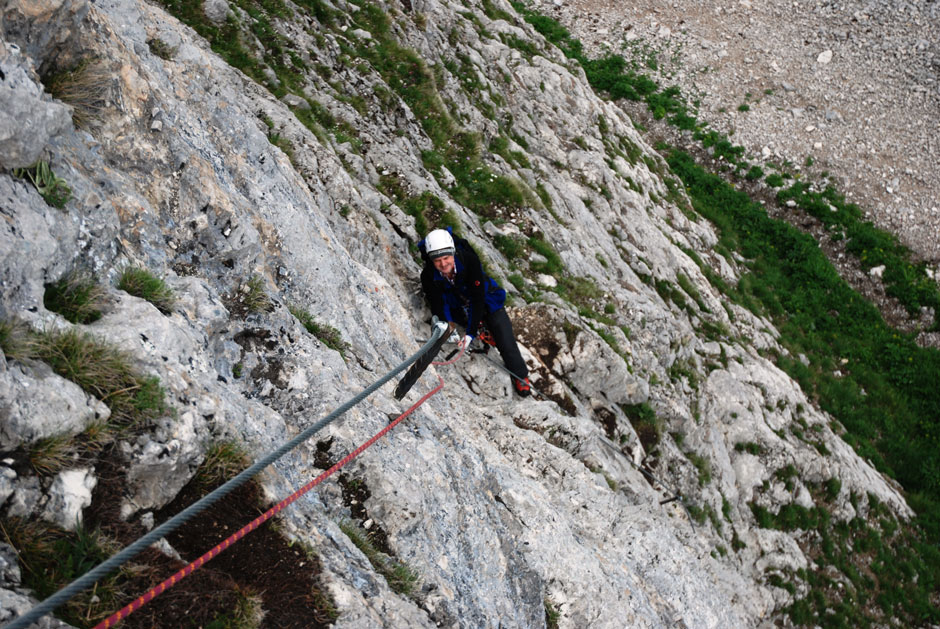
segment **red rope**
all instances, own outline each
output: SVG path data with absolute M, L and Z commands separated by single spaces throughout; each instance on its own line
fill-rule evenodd
M 457 362 L 463 355 L 469 343 L 462 343 L 459 346 L 460 351 L 452 360 L 446 361 L 436 361 L 431 363 L 432 365 L 437 366 L 444 366 L 453 364 Z
M 396 425 L 444 387 L 443 379 L 438 375 L 439 385 L 424 396 L 416 403 L 367 441 L 330 468 L 225 540 L 178 572 L 140 597 L 97 625 L 94 629 L 107 629 L 114 626 L 123 619 L 189 575 L 256 528 L 288 506 L 363 452 L 396 426 Z

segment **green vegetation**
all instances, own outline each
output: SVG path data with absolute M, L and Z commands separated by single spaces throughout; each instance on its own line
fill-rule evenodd
M 698 473 L 698 481 L 700 486 L 703 486 L 707 484 L 711 481 L 711 468 L 708 459 L 697 453 L 691 451 L 684 454 L 695 467 Z M 715 528 L 720 528 L 720 526 Z
M 152 38 L 147 41 L 148 47 L 153 54 L 165 60 L 172 60 L 176 53 L 177 49 L 168 45 L 162 40 L 158 38 Z
M 235 441 L 226 440 L 213 443 L 208 447 L 203 461 L 198 468 L 196 478 L 200 484 L 206 488 L 216 487 L 233 478 L 251 464 L 251 459 L 243 446 Z
M 340 331 L 330 325 L 317 322 L 311 314 L 306 310 L 296 305 L 291 305 L 289 310 L 305 328 L 310 333 L 320 340 L 323 344 L 332 349 L 339 352 L 341 356 L 345 359 L 345 353 L 349 348 L 349 344 L 343 340 Z
M 940 373 L 940 352 L 917 347 L 913 336 L 899 333 L 886 325 L 877 311 L 844 283 L 811 238 L 784 223 L 770 219 L 759 205 L 718 177 L 705 171 L 688 154 L 671 150 L 668 164 L 682 179 L 697 212 L 715 224 L 721 234 L 718 251 L 741 253 L 751 271 L 726 292 L 738 303 L 773 319 L 790 354 L 775 359 L 848 430 L 844 438 L 881 470 L 901 481 L 916 512 L 919 528 L 896 540 L 895 547 L 909 576 L 919 575 L 914 590 L 903 593 L 859 580 L 858 596 L 890 601 L 893 614 L 920 623 L 940 617 L 937 605 L 931 605 L 926 593 L 936 591 L 940 564 L 936 545 L 940 537 L 940 436 L 934 424 L 940 413 L 940 391 L 931 385 L 932 374 Z M 582 65 L 592 86 L 611 97 L 645 101 L 653 115 L 690 132 L 710 154 L 753 181 L 761 175 L 743 161 L 744 149 L 695 119 L 674 87 L 662 89 L 617 55 L 589 60 L 578 41 L 554 21 L 515 2 L 514 7 L 550 41 Z M 910 264 L 910 254 L 891 236 L 864 222 L 858 209 L 829 186 L 821 190 L 799 180 L 777 196 L 781 202 L 793 199 L 797 206 L 846 236 L 848 249 L 868 268 L 884 263 L 887 290 L 915 314 L 923 307 L 933 308 L 936 328 L 940 319 L 940 296 L 921 265 Z M 809 598 L 796 603 L 790 611 L 793 622 L 836 626 L 868 626 L 875 620 L 861 611 L 849 621 L 837 601 L 826 596 L 823 570 L 806 575 L 813 588 Z M 782 517 L 784 525 L 822 523 L 822 517 L 788 509 Z M 782 171 L 766 177 L 768 186 L 780 188 L 792 176 Z M 848 560 L 835 566 L 851 578 L 854 565 Z M 923 567 L 912 571 L 909 556 L 918 556 Z M 802 353 L 810 357 L 809 367 L 791 357 Z M 676 301 L 673 289 L 659 285 L 660 292 Z M 755 517 L 767 524 L 768 516 L 757 511 Z
M 17 518 L 0 520 L 0 539 L 17 550 L 19 563 L 22 569 L 23 582 L 39 599 L 44 599 L 120 550 L 120 545 L 97 530 L 90 530 L 80 527 L 74 532 L 69 532 L 39 520 L 29 521 Z M 90 627 L 103 620 L 129 598 L 130 594 L 120 589 L 126 583 L 130 568 L 126 567 L 98 581 L 94 590 L 86 590 L 71 599 L 57 610 L 57 616 L 76 627 Z
M 559 255 L 555 250 L 553 246 L 539 236 L 532 236 L 527 241 L 530 248 L 541 255 L 546 258 L 546 262 L 535 262 L 531 264 L 532 270 L 539 273 L 543 273 L 559 277 L 564 270 L 564 265 Z
M 41 78 L 45 87 L 53 97 L 71 106 L 73 122 L 78 129 L 89 129 L 101 123 L 108 100 L 108 95 L 115 76 L 104 62 L 96 59 L 87 58 L 82 60 L 74 67 L 68 70 L 45 75 Z
M 846 250 L 859 258 L 865 270 L 883 264 L 886 268 L 883 278 L 887 293 L 900 301 L 911 315 L 917 315 L 923 307 L 934 309 L 934 329 L 940 329 L 940 295 L 935 282 L 927 276 L 925 263 L 916 264 L 910 263 L 911 253 L 893 235 L 878 229 L 870 221 L 864 221 L 862 213 L 856 204 L 849 203 L 831 185 L 822 190 L 816 190 L 809 184 L 797 181 L 777 194 L 779 202 L 795 201 L 798 207 L 821 221 L 828 229 L 843 232 L 847 239 Z
M 12 321 L 0 320 L 0 350 L 8 360 L 16 360 L 22 362 L 29 358 L 31 349 L 30 336 L 28 328 L 20 322 Z
M 66 181 L 54 173 L 46 160 L 41 160 L 29 167 L 13 169 L 13 175 L 22 178 L 28 179 L 33 185 L 47 204 L 62 210 L 72 197 L 72 192 Z
M 397 593 L 407 596 L 414 594 L 419 584 L 419 575 L 411 568 L 397 559 L 378 550 L 372 542 L 366 532 L 353 522 L 345 521 L 340 523 L 340 528 L 350 540 L 367 558 L 375 570 L 385 578 L 390 588 Z
M 918 347 L 912 335 L 904 335 L 887 326 L 876 309 L 844 283 L 812 238 L 781 221 L 771 220 L 761 206 L 716 176 L 706 172 L 686 154 L 675 150 L 669 157 L 670 166 L 685 182 L 696 210 L 719 228 L 721 247 L 739 251 L 746 258 L 750 271 L 729 294 L 742 305 L 772 317 L 790 356 L 777 356 L 777 363 L 818 399 L 821 406 L 847 428 L 844 438 L 882 471 L 902 481 L 926 538 L 913 533 L 898 542 L 911 545 L 896 551 L 917 553 L 935 575 L 940 574 L 940 558 L 930 541 L 940 539 L 940 437 L 934 425 L 940 410 L 940 392 L 933 384 L 933 374 L 940 373 L 940 351 Z M 795 520 L 813 525 L 813 516 L 788 509 L 783 516 L 788 527 Z M 918 583 L 919 588 L 937 587 L 927 577 Z M 793 357 L 803 353 L 811 359 L 809 367 Z M 767 525 L 767 515 L 755 511 L 755 518 Z M 940 618 L 940 612 L 934 606 L 931 618 Z M 914 608 L 907 607 L 905 613 L 914 613 Z
M 205 629 L 256 629 L 262 626 L 262 621 L 264 614 L 262 595 L 237 587 L 235 593 L 236 597 L 234 607 L 227 613 L 216 615 L 214 619 L 205 625 Z
M 551 598 L 546 597 L 544 600 L 545 618 L 546 629 L 558 629 L 558 623 L 560 618 L 560 614 Z
M 91 274 L 79 270 L 68 273 L 58 280 L 45 286 L 44 297 L 44 306 L 47 310 L 60 314 L 72 323 L 85 324 L 97 321 L 102 315 L 101 310 L 105 304 L 105 291 Z
M 759 455 L 763 453 L 764 449 L 761 445 L 754 442 L 739 442 L 735 444 L 734 449 L 739 452 L 746 452 L 753 455 Z
M 124 270 L 119 277 L 117 287 L 132 295 L 142 298 L 150 302 L 166 315 L 170 312 L 175 302 L 175 295 L 162 279 L 158 278 L 145 268 L 137 267 L 129 267 Z
M 638 436 L 645 451 L 650 454 L 660 442 L 663 434 L 663 425 L 653 409 L 646 403 L 632 405 L 625 405 L 621 407 Z
M 581 63 L 591 86 L 614 99 L 644 100 L 655 118 L 667 117 L 668 122 L 679 128 L 693 131 L 693 137 L 717 159 L 722 157 L 732 168 L 739 167 L 746 171 L 745 178 L 754 179 L 760 175 L 743 161 L 744 148 L 730 143 L 726 137 L 696 119 L 685 103 L 675 85 L 662 90 L 650 77 L 636 72 L 636 67 L 619 55 L 609 55 L 599 59 L 591 59 L 584 53 L 582 44 L 557 22 L 530 10 L 520 2 L 513 2 L 515 9 L 548 40 L 559 47 L 565 55 Z M 874 227 L 870 222 L 864 221 L 858 207 L 848 202 L 830 186 L 819 192 L 806 183 L 798 182 L 777 196 L 782 201 L 793 199 L 799 207 L 829 225 L 838 224 L 849 240 L 847 250 L 858 256 L 865 268 L 885 264 L 884 278 L 889 294 L 898 298 L 913 315 L 922 307 L 934 308 L 936 328 L 940 327 L 940 294 L 934 282 L 927 277 L 925 265 L 910 263 L 910 252 L 898 243 L 895 237 Z M 768 186 L 781 187 L 787 174 L 774 174 L 767 177 Z
M 111 410 L 110 423 L 127 428 L 138 427 L 165 412 L 164 392 L 157 378 L 139 375 L 133 366 L 131 357 L 121 351 L 99 342 L 90 335 L 73 330 L 63 331 L 49 331 L 36 335 L 32 340 L 32 356 L 46 362 L 58 374 L 74 382 L 86 392 L 108 405 Z
M 745 179 L 749 181 L 754 181 L 759 179 L 763 177 L 764 173 L 763 169 L 756 165 L 750 167 L 747 171 L 745 175 Z
M 911 625 L 936 622 L 938 611 L 930 598 L 936 592 L 940 554 L 936 547 L 924 546 L 916 532 L 900 524 L 886 507 L 869 494 L 869 518 L 857 517 L 845 522 L 834 522 L 824 504 L 808 508 L 793 503 L 782 506 L 776 514 L 755 503 L 749 504 L 755 519 L 762 528 L 790 531 L 809 531 L 820 540 L 810 547 L 810 559 L 822 568 L 813 571 L 801 570 L 788 574 L 786 578 L 776 575 L 768 580 L 773 585 L 795 593 L 797 581 L 810 585 L 810 595 L 793 603 L 787 610 L 794 623 L 800 626 L 819 625 L 826 627 L 870 627 L 883 625 L 886 621 L 906 619 Z M 826 487 L 825 496 L 831 500 L 831 489 Z M 857 498 L 852 495 L 853 505 L 860 507 Z M 836 587 L 840 581 L 849 587 Z M 839 576 L 833 577 L 833 567 Z M 860 557 L 870 558 L 860 562 Z
M 271 306 L 270 300 L 265 291 L 263 278 L 258 275 L 254 275 L 242 286 L 242 303 L 247 311 L 251 313 L 258 313 L 267 311 Z
M 438 93 L 436 79 L 423 60 L 412 50 L 401 46 L 393 37 L 387 15 L 377 6 L 363 1 L 354 17 L 358 26 L 370 32 L 375 40 L 371 45 L 361 45 L 356 51 L 357 55 L 369 61 L 386 82 L 390 89 L 406 102 L 416 116 L 434 148 L 431 154 L 424 156 L 425 165 L 442 164 L 456 177 L 456 183 L 448 189 L 454 199 L 481 216 L 494 217 L 504 210 L 523 206 L 526 202 L 526 193 L 523 183 L 494 173 L 483 163 L 480 136 L 460 128 Z M 440 175 L 439 169 L 429 168 L 433 174 Z
M 119 435 L 133 433 L 169 410 L 164 399 L 164 392 L 157 378 L 139 375 L 128 354 L 100 342 L 93 337 L 75 330 L 32 333 L 19 324 L 4 322 L 0 325 L 0 344 L 7 359 L 21 361 L 40 360 L 48 364 L 55 373 L 74 382 L 86 392 L 107 405 L 112 410 L 108 420 L 92 423 L 78 439 L 57 435 L 40 440 L 30 445 L 27 452 L 31 467 L 39 474 L 50 475 L 63 468 L 75 453 L 97 452 Z
M 418 195 L 409 195 L 404 183 L 401 178 L 393 174 L 381 176 L 378 188 L 395 202 L 407 214 L 415 218 L 415 229 L 420 234 L 427 234 L 430 229 L 451 227 L 456 235 L 462 235 L 462 225 L 454 212 L 447 209 L 443 201 L 438 197 L 429 191 L 425 191 Z
M 53 476 L 66 467 L 72 459 L 73 449 L 71 439 L 65 435 L 55 435 L 37 441 L 29 445 L 27 454 L 30 466 L 39 476 Z
M 515 238 L 501 234 L 497 234 L 493 240 L 495 247 L 511 262 L 521 257 L 525 254 L 525 248 L 524 244 Z

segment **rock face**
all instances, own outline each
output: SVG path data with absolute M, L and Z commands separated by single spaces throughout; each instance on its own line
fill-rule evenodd
M 725 306 L 688 250 L 729 281 L 737 277 L 736 263 L 716 252 L 713 226 L 682 213 L 683 194 L 671 195 L 666 167 L 619 108 L 596 97 L 580 73 L 500 3 L 411 2 L 367 8 L 392 15 L 391 26 L 354 20 L 364 7 L 341 1 L 320 21 L 299 7 L 276 27 L 296 45 L 299 80 L 285 99 L 282 68 L 254 68 L 251 79 L 213 54 L 205 41 L 152 3 L 134 0 L 82 2 L 7 3 L 3 48 L 17 44 L 37 68 L 47 59 L 96 57 L 111 63 L 121 96 L 92 133 L 47 121 L 59 110 L 23 69 L 25 128 L 45 128 L 28 152 L 47 151 L 50 165 L 73 191 L 65 210 L 51 209 L 27 182 L 1 173 L 0 320 L 24 322 L 34 330 L 77 329 L 124 352 L 141 372 L 159 377 L 172 410 L 117 446 L 127 470 L 121 516 L 136 520 L 167 504 L 191 477 L 212 440 L 236 439 L 259 458 L 354 395 L 409 354 L 428 333 L 412 246 L 420 236 L 412 205 L 420 199 L 429 220 L 455 220 L 514 297 L 511 315 L 539 397 L 514 399 L 509 378 L 478 354 L 438 370 L 448 385 L 347 471 L 369 488 L 368 521 L 380 525 L 393 552 L 421 575 L 422 595 L 411 599 L 393 592 L 336 524 L 354 516 L 334 483 L 285 512 L 284 530 L 316 549 L 343 627 L 391 626 L 539 627 L 549 600 L 563 627 L 753 627 L 769 622 L 790 596 L 765 582 L 766 571 L 800 568 L 809 562 L 792 534 L 758 528 L 751 508 L 813 503 L 812 487 L 838 477 L 832 511 L 848 519 L 857 513 L 849 495 L 874 496 L 901 518 L 911 513 L 898 491 L 846 446 L 795 383 L 757 351 L 776 347 L 774 326 L 737 306 Z M 40 365 L 11 358 L 0 364 L 0 449 L 22 451 L 53 435 L 72 435 L 108 416 L 103 404 Z M 6 460 L 0 465 L 0 509 L 6 514 L 72 525 L 96 486 L 97 471 L 76 463 L 50 482 Z M 385 387 L 261 477 L 270 496 L 282 497 L 308 480 L 318 452 L 337 460 L 387 424 L 387 413 L 404 409 Z M 97 273 L 109 298 L 100 320 L 75 326 L 45 308 L 44 287 L 77 267 Z M 412 66 L 433 88 L 427 111 L 398 97 L 367 51 L 391 38 L 427 61 Z M 448 110 L 442 126 L 467 128 L 485 139 L 465 160 L 481 159 L 476 175 L 437 162 L 426 118 Z M 167 313 L 112 286 L 128 265 L 142 266 L 165 278 L 178 300 Z M 680 502 L 659 503 L 679 492 L 687 503 L 725 514 L 725 528 L 693 527 Z M 300 307 L 340 334 L 345 350 L 308 332 L 292 313 Z M 499 183 L 510 201 L 474 206 L 490 189 L 477 178 Z M 664 282 L 688 287 L 684 305 L 656 288 Z M 0 596 L 19 596 L 17 576 L 4 573 Z M 708 461 L 712 480 L 702 484 L 694 459 Z M 740 546 L 729 556 L 714 552 L 733 537 Z M 362 67 L 352 67 L 349 50 L 363 50 Z M 788 465 L 798 472 L 785 484 L 777 472 Z M 513 257 L 502 237 L 528 249 Z M 234 8 L 206 2 L 206 15 Z M 476 183 L 477 199 L 455 191 Z M 704 324 L 726 331 L 709 339 Z M 173 42 L 172 54 L 152 42 Z
M 67 129 L 71 122 L 67 107 L 42 96 L 42 89 L 30 76 L 28 65 L 16 47 L 9 47 L 4 42 L 0 51 L 0 74 L 2 78 L 0 85 L 0 166 L 7 168 L 20 168 L 30 166 L 39 159 L 40 153 L 52 137 Z

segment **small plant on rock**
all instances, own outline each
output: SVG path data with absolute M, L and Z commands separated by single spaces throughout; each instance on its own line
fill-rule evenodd
M 124 270 L 118 280 L 118 288 L 152 303 L 164 314 L 169 314 L 175 302 L 175 295 L 166 283 L 146 269 L 138 267 L 129 267 Z
M 30 349 L 29 334 L 24 324 L 14 321 L 0 321 L 0 349 L 6 358 L 12 360 L 23 361 L 31 357 Z
M 113 76 L 101 61 L 93 59 L 85 59 L 72 69 L 43 77 L 43 83 L 52 96 L 73 108 L 72 117 L 75 126 L 81 129 L 88 129 L 101 123 L 109 98 L 109 93 L 113 80 Z
M 253 275 L 245 284 L 242 288 L 243 296 L 243 303 L 246 309 L 252 313 L 258 313 L 268 310 L 270 306 L 270 300 L 265 292 L 263 279 L 257 275 Z
M 28 179 L 38 191 L 47 204 L 58 209 L 63 209 L 72 196 L 72 190 L 64 179 L 55 175 L 47 161 L 41 160 L 29 167 L 14 169 L 13 174 L 18 177 Z
M 239 473 L 250 465 L 251 461 L 247 451 L 239 443 L 232 441 L 220 441 L 209 446 L 204 460 L 198 469 L 197 476 L 200 482 L 207 487 L 217 486 L 233 478 Z
M 558 629 L 560 614 L 552 600 L 546 597 L 544 600 L 545 618 L 545 622 L 547 629 Z
M 132 365 L 130 357 L 113 347 L 103 344 L 90 335 L 69 330 L 64 332 L 51 331 L 40 334 L 34 340 L 35 356 L 48 364 L 59 375 L 75 382 L 87 393 L 107 404 L 111 410 L 110 425 L 125 428 L 138 427 L 166 411 L 163 390 L 157 378 L 141 376 Z
M 148 47 L 153 54 L 165 60 L 172 60 L 178 50 L 174 47 L 172 47 L 162 40 L 158 38 L 152 38 L 147 41 Z
M 28 449 L 28 458 L 30 466 L 36 473 L 42 476 L 52 476 L 66 467 L 71 459 L 73 451 L 71 440 L 67 435 L 56 435 L 41 439 L 30 445 Z
M 101 311 L 105 302 L 105 291 L 89 273 L 78 271 L 74 271 L 67 274 L 57 281 L 46 285 L 43 300 L 46 309 L 60 314 L 72 323 L 85 324 L 98 320 L 102 315 Z
M 23 583 L 40 598 L 46 598 L 118 551 L 121 546 L 99 531 L 80 527 L 74 532 L 66 531 L 50 524 L 39 521 L 28 521 L 18 518 L 8 518 L 0 521 L 0 540 L 16 549 L 18 561 L 22 569 Z M 73 598 L 57 612 L 60 618 L 77 627 L 92 626 L 102 620 L 123 602 L 128 594 L 120 589 L 128 580 L 127 568 L 99 581 L 94 590 L 87 590 Z
M 365 555 L 376 571 L 384 577 L 393 591 L 408 596 L 414 593 L 419 583 L 419 576 L 414 570 L 394 557 L 385 554 L 378 550 L 365 532 L 355 523 L 348 521 L 340 522 L 340 528 L 355 546 Z
M 349 344 L 343 340 L 339 330 L 327 324 L 323 324 L 316 321 L 312 315 L 306 310 L 296 305 L 289 306 L 290 311 L 306 329 L 328 347 L 339 352 L 342 357 L 345 358 L 345 351 L 349 349 Z

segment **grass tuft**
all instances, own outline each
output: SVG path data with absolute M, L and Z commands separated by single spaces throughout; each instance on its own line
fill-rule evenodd
M 86 392 L 108 405 L 111 410 L 111 424 L 127 428 L 139 427 L 167 410 L 163 390 L 156 377 L 146 377 L 138 374 L 127 354 L 100 342 L 90 335 L 73 330 L 63 332 L 53 331 L 37 335 L 33 343 L 35 356 L 48 364 L 58 374 L 74 382 Z
M 67 274 L 55 282 L 46 285 L 43 299 L 45 308 L 50 311 L 60 314 L 72 323 L 81 324 L 91 323 L 100 319 L 105 302 L 105 290 L 90 273 L 79 271 L 74 271 Z
M 384 577 L 393 591 L 408 596 L 414 594 L 419 584 L 419 575 L 411 568 L 394 557 L 385 554 L 378 550 L 369 538 L 366 532 L 353 522 L 345 521 L 340 523 L 340 528 L 355 546 L 365 555 L 376 571 Z
M 550 598 L 546 597 L 544 600 L 545 620 L 546 629 L 558 629 L 559 624 L 560 614 L 554 603 Z
M 271 302 L 265 291 L 263 278 L 257 275 L 253 275 L 242 287 L 242 302 L 247 310 L 252 313 L 258 313 L 267 311 L 271 307 Z
M 233 441 L 220 441 L 209 446 L 204 460 L 199 467 L 197 476 L 200 482 L 209 487 L 217 486 L 233 478 L 251 464 L 250 457 L 242 445 Z
M 72 457 L 74 451 L 71 438 L 65 435 L 56 435 L 36 441 L 28 447 L 28 460 L 31 468 L 41 476 L 53 476 L 67 466 Z
M 345 353 L 350 347 L 348 343 L 343 340 L 339 330 L 327 324 L 323 324 L 316 321 L 312 315 L 306 310 L 296 305 L 291 305 L 289 310 L 305 328 L 310 333 L 316 337 L 328 347 L 339 352 L 341 356 L 345 359 Z
M 30 337 L 28 329 L 25 325 L 17 321 L 4 321 L 0 320 L 0 350 L 8 360 L 15 360 L 21 362 L 33 357 L 32 354 Z
M 105 66 L 104 62 L 96 59 L 85 59 L 72 69 L 44 77 L 43 82 L 52 96 L 73 107 L 72 118 L 75 126 L 81 129 L 89 129 L 101 123 L 109 98 L 109 94 L 113 79 L 113 75 Z
M 130 294 L 150 302 L 165 314 L 169 313 L 175 303 L 175 295 L 162 279 L 158 278 L 145 268 L 135 267 L 129 267 L 122 272 L 117 283 L 118 288 Z
M 120 545 L 99 531 L 80 527 L 73 533 L 41 521 L 28 521 L 18 518 L 0 519 L 0 539 L 17 550 L 17 556 L 22 572 L 24 584 L 40 599 L 44 599 L 120 550 Z M 94 589 L 84 591 L 71 599 L 57 611 L 57 615 L 71 625 L 78 627 L 93 626 L 105 618 L 128 598 L 128 594 L 121 591 L 121 583 L 126 581 L 126 569 L 99 580 Z

